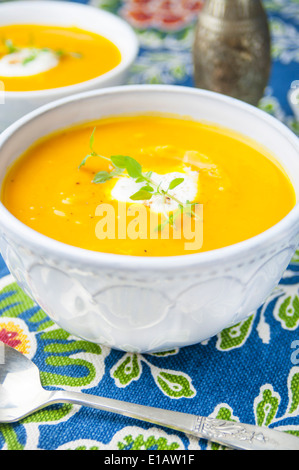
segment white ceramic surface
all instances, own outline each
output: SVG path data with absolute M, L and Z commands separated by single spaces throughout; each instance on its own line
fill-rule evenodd
M 0 248 L 7 265 L 19 283 L 39 304 L 55 322 L 68 331 L 87 340 L 127 351 L 152 352 L 193 344 L 204 340 L 244 319 L 259 307 L 279 281 L 299 242 L 299 204 L 281 222 L 265 232 L 242 243 L 209 252 L 176 257 L 146 258 L 97 253 L 69 246 L 45 237 L 22 224 L 0 204 Z M 49 104 L 24 117 L 0 135 L 0 184 L 9 165 L 36 139 L 60 128 L 86 120 L 92 120 L 109 115 L 154 111 L 187 115 L 197 120 L 209 121 L 235 130 L 253 138 L 274 153 L 291 177 L 297 194 L 299 196 L 299 143 L 295 135 L 277 120 L 263 112 L 237 100 L 210 92 L 187 87 L 157 86 L 142 86 L 119 87 L 85 93 Z
M 129 70 L 137 55 L 139 47 L 137 38 L 131 27 L 119 17 L 94 7 L 70 2 L 34 1 L 22 1 L 20 2 L 8 2 L 0 3 L 0 26 L 11 24 L 46 24 L 60 26 L 75 26 L 101 35 L 109 39 L 119 48 L 122 58 L 120 64 L 112 70 L 94 79 L 69 86 L 46 90 L 23 92 L 3 92 L 0 86 L 0 132 L 22 116 L 47 103 L 73 94 L 96 89 L 124 84 L 127 78 Z

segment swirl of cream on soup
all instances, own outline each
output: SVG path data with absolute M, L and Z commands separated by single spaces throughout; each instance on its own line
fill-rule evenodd
M 59 58 L 53 51 L 46 49 L 24 48 L 5 55 L 0 60 L 0 76 L 5 77 L 25 77 L 39 74 L 47 71 L 55 67 L 59 64 Z
M 162 175 L 153 172 L 151 178 L 155 183 L 159 185 L 162 190 L 167 190 L 171 181 L 177 178 L 183 178 L 184 180 L 181 184 L 173 189 L 169 190 L 169 193 L 182 203 L 192 202 L 195 200 L 198 190 L 198 172 L 185 169 L 184 173 L 180 172 L 173 172 Z M 131 178 L 120 178 L 116 183 L 111 192 L 111 196 L 118 201 L 123 202 L 132 203 L 133 201 L 130 197 L 144 186 L 144 183 L 138 183 Z M 164 197 L 160 195 L 153 195 L 150 200 L 138 201 L 140 203 L 149 206 L 152 211 L 158 213 L 167 213 L 177 210 L 179 206 L 178 202 L 168 197 Z

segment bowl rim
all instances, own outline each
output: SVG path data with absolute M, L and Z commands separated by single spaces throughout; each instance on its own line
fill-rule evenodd
M 104 21 L 108 22 L 111 20 L 119 25 L 123 32 L 126 33 L 131 42 L 130 47 L 125 55 L 121 54 L 121 61 L 117 66 L 105 73 L 94 78 L 70 85 L 54 88 L 50 88 L 42 90 L 20 91 L 5 91 L 5 98 L 8 100 L 18 99 L 16 100 L 42 99 L 58 99 L 68 94 L 74 94 L 82 92 L 90 87 L 100 86 L 118 76 L 133 64 L 138 54 L 140 45 L 138 38 L 132 27 L 123 19 L 109 12 L 88 4 L 75 3 L 64 1 L 55 2 L 48 0 L 40 0 L 38 3 L 38 8 L 45 11 L 49 8 L 57 8 L 78 10 L 83 14 L 92 10 L 97 17 L 102 17 Z M 35 10 L 35 2 L 23 0 L 17 4 L 17 13 L 24 8 L 31 8 Z M 9 2 L 5 2 L 0 5 L 0 14 L 2 9 L 16 9 L 16 5 Z M 17 24 L 17 18 L 14 23 Z
M 146 257 L 140 256 L 98 252 L 66 244 L 51 238 L 36 231 L 17 219 L 0 201 L 0 234 L 2 225 L 9 232 L 14 234 L 16 238 L 25 241 L 25 246 L 35 248 L 40 252 L 53 253 L 53 257 L 79 264 L 81 263 L 91 267 L 107 266 L 121 268 L 134 271 L 138 269 L 153 271 L 167 271 L 175 267 L 179 268 L 196 266 L 209 265 L 229 259 L 241 264 L 242 256 L 246 253 L 257 254 L 260 247 L 271 247 L 271 239 L 276 238 L 283 239 L 284 234 L 289 232 L 295 224 L 299 225 L 299 201 L 283 219 L 262 233 L 248 239 L 232 245 L 204 252 L 183 255 Z M 0 158 L 1 156 L 1 149 L 7 140 L 25 124 L 55 108 L 62 107 L 67 104 L 97 96 L 111 94 L 122 94 L 128 91 L 137 93 L 141 93 L 153 91 L 163 93 L 167 92 L 178 93 L 185 93 L 200 96 L 210 97 L 244 110 L 248 113 L 255 115 L 269 124 L 277 131 L 281 133 L 299 151 L 299 140 L 295 134 L 277 119 L 258 108 L 234 98 L 211 91 L 189 87 L 174 85 L 126 85 L 89 91 L 59 99 L 42 106 L 24 116 L 4 130 L 0 136 Z

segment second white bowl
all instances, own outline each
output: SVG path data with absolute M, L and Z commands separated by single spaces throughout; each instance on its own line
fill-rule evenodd
M 121 52 L 121 61 L 119 65 L 110 71 L 94 79 L 69 86 L 46 90 L 23 92 L 4 92 L 3 96 L 4 100 L 0 100 L 0 132 L 22 116 L 42 105 L 57 99 L 65 97 L 75 93 L 111 86 L 121 85 L 125 83 L 129 70 L 137 55 L 139 47 L 137 38 L 133 30 L 126 22 L 114 15 L 96 8 L 80 4 L 65 2 L 42 1 L 36 2 L 23 1 L 21 2 L 6 2 L 0 5 L 0 26 L 11 24 L 44 24 L 69 27 L 73 26 L 102 35 L 115 44 Z

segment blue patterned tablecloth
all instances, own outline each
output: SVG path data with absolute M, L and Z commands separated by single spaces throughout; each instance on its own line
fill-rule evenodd
M 299 250 L 280 283 L 262 307 L 250 318 L 203 343 L 195 346 L 172 350 L 162 354 L 142 355 L 124 353 L 89 343 L 72 336 L 48 319 L 45 313 L 24 294 L 14 281 L 2 259 L 0 259 L 0 340 L 22 351 L 39 366 L 44 386 L 63 388 L 179 411 L 268 426 L 299 435 Z M 69 449 L 132 450 L 188 450 L 218 449 L 222 447 L 180 433 L 104 412 L 72 405 L 57 405 L 37 413 L 13 425 L 0 424 L 0 449 L 41 450 Z M 195 0 L 91 0 L 93 5 L 123 16 L 134 26 L 141 43 L 141 49 L 128 83 L 168 83 L 193 86 L 191 47 L 195 16 L 202 1 Z M 299 133 L 299 127 L 288 104 L 287 94 L 292 82 L 299 79 L 299 0 L 264 0 L 271 25 L 273 65 L 271 79 L 260 107 L 280 119 L 295 132 Z

